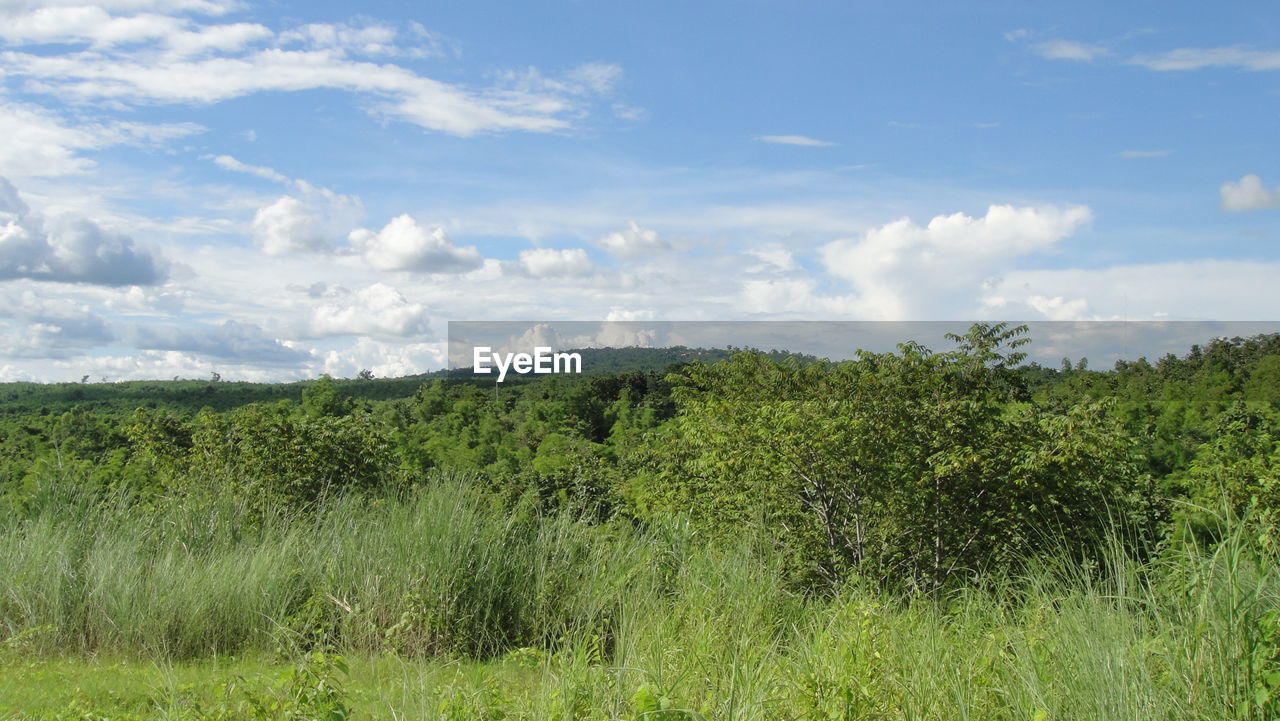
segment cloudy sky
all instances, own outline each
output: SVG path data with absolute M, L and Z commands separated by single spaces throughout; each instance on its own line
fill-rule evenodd
M 741 0 L 730 2 L 382 2 L 352 3 L 219 0 L 0 0 L 0 381 L 200 377 L 264 380 L 353 375 L 364 367 L 386 377 L 441 367 L 448 320 L 1023 319 L 1276 319 L 1280 294 L 1280 11 L 1272 2 L 1202 3 L 848 2 Z

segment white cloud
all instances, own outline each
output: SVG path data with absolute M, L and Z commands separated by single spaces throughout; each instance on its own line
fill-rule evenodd
M 0 27 L 0 38 L 17 47 L 50 42 L 85 44 L 85 50 L 55 54 L 10 51 L 0 54 L 0 73 L 26 80 L 26 89 L 74 101 L 109 101 L 119 105 L 160 103 L 211 104 L 256 93 L 335 89 L 362 95 L 373 113 L 456 135 L 510 131 L 546 132 L 564 129 L 586 112 L 587 97 L 609 93 L 622 71 L 616 65 L 587 63 L 558 78 L 543 77 L 535 68 L 521 73 L 504 73 L 497 88 L 470 89 L 429 78 L 395 64 L 360 61 L 349 56 L 423 55 L 437 53 L 439 42 L 419 26 L 411 25 L 408 34 L 378 23 L 361 26 L 313 24 L 277 35 L 259 24 L 195 25 L 190 18 L 151 13 L 120 16 L 101 6 L 56 6 L 8 13 Z M 278 43 L 276 47 L 262 47 L 268 40 Z
M 566 249 L 535 248 L 520 251 L 518 264 L 522 272 L 536 278 L 579 276 L 590 274 L 594 267 L 586 252 L 582 248 Z
M 130 237 L 108 232 L 90 220 L 71 214 L 64 214 L 48 219 L 32 212 L 19 197 L 16 189 L 5 178 L 0 178 L 0 280 L 20 278 L 118 286 L 125 285 L 150 285 L 161 281 L 167 272 L 167 263 L 157 255 L 136 247 Z
M 554 350 L 613 347 L 652 347 L 659 337 L 659 331 L 636 322 L 644 319 L 630 319 L 623 321 L 611 319 L 602 322 L 579 325 L 571 322 L 564 332 L 551 323 L 538 323 L 528 326 L 521 332 L 503 337 L 494 335 L 500 331 L 481 327 L 461 330 L 464 334 L 469 330 L 478 332 L 484 338 L 451 336 L 450 363 L 451 367 L 470 367 L 473 359 L 472 350 L 475 343 L 482 342 L 489 345 L 498 353 L 528 352 L 537 347 L 548 347 Z
M 317 336 L 348 335 L 368 335 L 380 337 L 415 337 L 422 339 L 430 336 L 429 318 L 425 307 L 417 303 L 410 303 L 396 288 L 379 283 L 352 292 L 330 292 L 323 301 L 314 307 L 310 320 L 310 332 Z
M 637 327 L 631 322 L 608 321 L 601 324 L 600 330 L 588 341 L 584 343 L 575 343 L 575 347 L 652 347 L 656 341 L 658 336 L 657 331 L 651 328 Z
M 1252 174 L 1244 175 L 1239 181 L 1224 183 L 1220 188 L 1221 204 L 1223 209 L 1229 211 L 1245 211 L 1280 207 L 1280 188 L 1267 189 L 1259 176 Z
M 1039 56 L 1050 59 L 1081 61 L 1091 61 L 1110 54 L 1108 49 L 1103 46 L 1095 44 L 1089 44 L 1073 41 L 1057 39 L 1034 44 L 1031 49 Z
M 273 203 L 258 210 L 253 220 L 253 229 L 255 238 L 264 252 L 270 255 L 283 255 L 298 252 L 325 252 L 332 249 L 332 238 L 326 234 L 315 216 L 303 202 L 293 196 L 282 196 Z
M 831 142 L 816 139 L 803 135 L 763 135 L 754 137 L 754 141 L 761 142 L 796 146 L 817 147 L 822 147 L 835 145 Z
M 1052 247 L 1092 218 L 1089 208 L 1023 207 L 992 205 L 984 217 L 974 218 L 961 213 L 935 217 L 923 228 L 906 218 L 869 231 L 861 238 L 832 241 L 818 250 L 828 274 L 850 282 L 854 295 L 850 310 L 863 318 L 893 320 L 935 319 L 975 312 L 977 290 L 983 282 L 1008 270 L 1013 259 Z
M 77 151 L 98 146 L 98 142 L 89 133 L 63 126 L 56 116 L 36 107 L 2 103 L 0 107 L 0 165 L 10 177 L 56 176 L 83 172 L 95 165 L 92 161 L 77 155 Z
M 370 267 L 385 271 L 408 271 L 444 274 L 467 272 L 479 268 L 484 261 L 474 246 L 457 247 L 441 227 L 423 228 L 411 216 L 404 214 L 393 219 L 380 231 L 361 229 L 352 232 L 349 237 L 352 247 L 359 252 Z
M 655 312 L 651 309 L 633 309 L 617 307 L 612 307 L 604 319 L 608 322 L 619 322 L 646 321 L 655 319 Z
M 630 221 L 627 229 L 609 234 L 596 241 L 599 246 L 608 252 L 619 257 L 633 259 L 672 249 L 670 245 L 665 239 L 660 237 L 656 231 L 642 227 L 634 221 Z
M 1273 309 L 1280 306 L 1280 286 L 1273 280 L 1280 275 L 1280 263 L 1207 260 L 1117 266 L 1095 269 L 1046 269 L 1009 271 L 983 291 L 988 297 L 1002 299 L 1008 307 L 1024 306 L 1052 319 L 1059 313 L 1066 319 L 1205 319 L 1238 321 L 1273 320 Z M 1006 312 L 1003 316 L 1018 315 Z
M 144 350 L 126 355 L 102 356 L 82 356 L 67 360 L 41 361 L 39 367 L 15 368 L 4 378 L 24 378 L 45 382 L 77 380 L 83 375 L 89 375 L 93 381 L 113 381 L 179 378 L 209 379 L 211 371 L 218 371 L 225 381 L 239 380 L 260 382 L 303 379 L 317 375 L 301 367 L 291 368 L 284 366 L 259 366 L 249 361 L 222 358 L 214 359 L 177 351 Z
M 280 33 L 276 40 L 281 46 L 300 45 L 309 49 L 330 50 L 346 54 L 373 56 L 380 55 L 419 58 L 446 56 L 457 52 L 452 42 L 413 21 L 402 29 L 385 23 L 368 21 L 361 23 L 311 23 Z
M 212 51 L 238 51 L 256 42 L 272 38 L 275 34 L 261 24 L 241 23 L 205 26 L 193 30 L 190 19 L 162 13 L 145 12 L 126 16 L 114 15 L 103 5 L 59 5 L 55 4 L 20 12 L 10 11 L 1 15 L 5 21 L 0 27 L 0 39 L 12 45 L 87 43 L 91 49 L 98 50 L 153 41 L 157 50 L 161 50 L 174 58 Z M 164 11 L 174 8 L 155 8 Z
M 337 242 L 363 217 L 363 206 L 358 198 L 342 195 L 327 189 L 314 186 L 304 181 L 291 180 L 271 169 L 245 165 L 227 156 L 219 156 L 230 160 L 223 167 L 291 184 L 297 191 L 296 195 L 282 196 L 256 212 L 252 224 L 255 241 L 266 254 L 278 256 L 299 253 L 324 253 L 334 250 Z
M 211 15 L 221 15 L 241 5 L 241 0 L 96 0 L 95 6 L 112 11 L 134 12 L 151 11 L 166 13 L 195 13 Z M 85 0 L 6 0 L 0 7 L 0 12 L 12 15 L 34 11 L 44 8 L 76 7 L 85 5 Z
M 396 29 L 388 25 L 375 23 L 364 25 L 313 23 L 279 34 L 279 41 L 283 44 L 299 43 L 314 49 L 330 49 L 344 51 L 351 51 L 366 55 L 397 54 L 396 38 L 398 33 Z
M 251 165 L 225 154 L 210 158 L 222 169 L 249 175 L 290 186 L 295 194 L 282 196 L 256 211 L 252 223 L 252 229 L 255 242 L 266 254 L 276 256 L 300 253 L 326 253 L 335 250 L 338 240 L 347 235 L 363 216 L 363 207 L 360 198 L 338 194 L 326 188 L 315 186 L 305 181 L 291 178 L 270 167 Z
M 741 289 L 742 307 L 750 313 L 776 316 L 799 312 L 813 313 L 820 304 L 816 291 L 816 282 L 809 278 L 791 278 L 789 279 L 752 279 L 743 282 Z
M 0 37 L 11 44 L 69 43 L 87 40 L 94 48 L 161 38 L 180 31 L 184 21 L 168 16 L 148 13 L 127 17 L 114 17 L 102 7 L 79 5 L 38 8 L 24 14 L 8 14 L 0 28 Z
M 445 361 L 444 342 L 409 343 L 405 344 L 389 343 L 362 337 L 349 347 L 324 353 L 320 370 L 336 377 L 355 377 L 360 370 L 368 369 L 377 377 L 399 377 L 422 373 L 442 367 Z
M 1089 318 L 1088 313 L 1089 309 L 1088 302 L 1082 298 L 1067 300 L 1060 296 L 1049 298 L 1038 295 L 1032 295 L 1026 299 L 1027 304 L 1046 318 L 1055 321 L 1084 320 Z
M 226 52 L 241 50 L 257 42 L 271 38 L 273 34 L 269 29 L 259 24 L 246 23 L 209 26 L 192 32 L 171 33 L 166 39 L 170 53 L 177 56 L 185 56 L 217 51 Z
M 160 145 L 170 140 L 201 132 L 203 127 L 189 123 L 155 125 L 132 122 L 122 122 L 70 125 L 61 117 L 39 106 L 0 101 L 0 164 L 7 176 L 16 178 L 71 175 L 87 171 L 95 165 L 93 161 L 80 155 L 80 151 L 95 150 L 117 145 Z
M 788 249 L 780 246 L 770 246 L 758 248 L 745 250 L 747 255 L 754 257 L 761 261 L 761 265 L 748 269 L 748 272 L 782 271 L 783 272 L 797 270 L 799 267 L 792 252 Z
M 109 291 L 102 304 L 108 309 L 124 315 L 160 315 L 176 316 L 181 313 L 187 300 L 191 295 L 190 291 L 173 288 L 152 288 L 148 289 L 138 286 L 131 286 L 125 291 Z
M 1155 71 L 1183 71 L 1214 67 L 1231 67 L 1255 71 L 1280 70 L 1280 51 L 1260 51 L 1238 46 L 1210 48 L 1181 48 L 1162 53 L 1138 55 L 1129 60 L 1130 64 L 1139 65 Z
M 231 156 L 223 154 L 213 158 L 213 162 L 220 167 L 235 172 L 243 173 L 280 183 L 290 183 L 290 178 L 269 167 L 249 165 Z

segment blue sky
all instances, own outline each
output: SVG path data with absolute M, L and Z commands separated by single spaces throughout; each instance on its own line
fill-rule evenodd
M 354 374 L 401 375 L 441 366 L 448 320 L 1023 319 L 1274 319 L 1280 266 L 1280 11 L 1271 3 L 1192 3 L 586 2 L 364 3 L 238 2 L 234 0 L 0 0 L 0 380 L 183 377 L 271 380 Z

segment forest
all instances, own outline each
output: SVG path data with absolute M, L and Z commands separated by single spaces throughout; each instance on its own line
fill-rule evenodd
M 1028 363 L 1026 326 L 975 324 L 942 352 L 905 339 L 896 350 L 836 362 L 777 350 L 599 349 L 582 351 L 589 373 L 491 381 L 454 373 L 262 385 L 205 380 L 0 386 L 0 718 L 29 719 L 995 719 L 1280 719 L 1280 587 L 1276 530 L 1280 511 L 1280 334 L 1212 339 L 1179 355 L 1121 361 L 1105 370 L 1065 358 L 1059 368 Z

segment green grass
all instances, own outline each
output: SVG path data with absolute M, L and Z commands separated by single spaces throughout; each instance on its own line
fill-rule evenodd
M 1215 549 L 1173 548 L 1145 565 L 1114 551 L 1100 569 L 1049 560 L 1032 563 L 1027 571 L 935 597 L 889 595 L 871 584 L 853 584 L 831 598 L 800 595 L 783 583 L 782 562 L 761 539 L 746 536 L 736 545 L 711 545 L 678 519 L 644 529 L 492 508 L 464 479 L 441 477 L 408 499 L 339 499 L 307 517 L 281 514 L 253 524 L 231 502 L 178 503 L 146 509 L 106 504 L 56 485 L 23 514 L 0 521 L 0 717 L 126 719 L 332 718 L 323 709 L 349 708 L 354 719 L 886 719 L 1102 720 L 1277 719 L 1280 681 L 1280 586 L 1275 578 L 1276 556 L 1266 541 L 1238 532 Z M 314 650 L 339 652 L 349 660 L 348 672 L 314 659 Z

